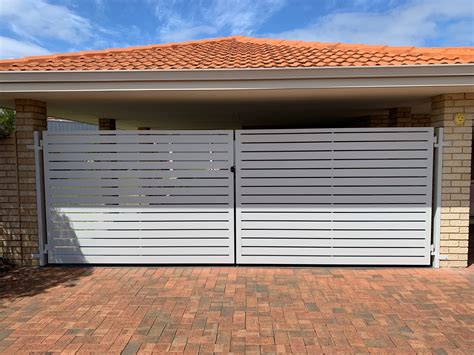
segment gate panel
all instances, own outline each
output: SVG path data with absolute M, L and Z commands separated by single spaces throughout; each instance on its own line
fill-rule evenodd
M 50 263 L 234 263 L 234 203 L 233 199 L 234 181 L 230 168 L 233 164 L 233 131 L 76 131 L 72 132 L 44 132 L 45 188 L 49 258 Z
M 237 262 L 244 264 L 369 264 L 430 265 L 433 128 L 388 128 L 384 129 L 337 129 L 236 131 Z

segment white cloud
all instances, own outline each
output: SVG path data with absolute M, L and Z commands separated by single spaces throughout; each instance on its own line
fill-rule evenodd
M 5 22 L 13 33 L 31 42 L 39 43 L 40 39 L 56 39 L 71 43 L 81 43 L 93 37 L 93 29 L 89 20 L 78 15 L 67 7 L 48 3 L 44 0 L 1 0 L 2 4 L 0 7 L 0 20 Z
M 431 39 L 436 39 L 441 45 L 448 45 L 471 44 L 474 37 L 473 17 L 474 13 L 474 3 L 470 0 L 411 0 L 407 4 L 394 7 L 388 11 L 382 12 L 366 10 L 361 11 L 334 13 L 320 18 L 308 26 L 283 32 L 270 34 L 271 37 L 328 42 L 370 43 L 377 44 L 404 45 L 425 45 Z
M 158 21 L 158 34 L 161 41 L 165 42 L 195 39 L 203 36 L 216 35 L 220 33 L 251 35 L 267 20 L 276 12 L 284 6 L 286 0 L 243 0 L 237 1 L 217 0 L 213 0 L 209 2 L 204 6 L 201 0 L 148 0 L 155 7 L 155 11 Z
M 36 44 L 30 42 L 20 41 L 11 38 L 0 36 L 0 58 L 15 58 L 27 56 L 38 55 L 46 55 L 51 53 L 48 50 Z

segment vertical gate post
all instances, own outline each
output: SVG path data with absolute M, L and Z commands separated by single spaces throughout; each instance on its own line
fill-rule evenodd
M 442 186 L 443 164 L 443 138 L 444 128 L 435 128 L 436 144 L 434 152 L 435 156 L 434 155 L 433 190 L 433 222 L 432 235 L 434 251 L 433 268 L 440 268 L 440 260 L 441 218 L 441 208 L 442 202 L 441 198 Z
M 42 149 L 42 140 L 41 142 L 42 132 L 36 131 L 34 133 L 34 144 L 32 148 L 34 149 L 35 163 L 36 198 L 38 225 L 39 261 L 40 266 L 43 266 L 47 264 L 47 254 L 45 220 L 44 186 L 44 173 Z

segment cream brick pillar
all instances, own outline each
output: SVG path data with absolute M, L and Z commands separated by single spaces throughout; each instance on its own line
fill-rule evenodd
M 474 94 L 445 94 L 432 98 L 432 104 L 431 125 L 435 127 L 444 127 L 443 171 L 441 225 L 441 242 L 440 255 L 447 260 L 441 260 L 440 267 L 463 267 L 467 266 L 468 253 L 470 189 L 470 178 L 472 131 L 472 122 L 474 110 Z M 457 113 L 464 113 L 465 121 L 463 125 L 456 125 L 454 118 Z
M 17 166 L 18 195 L 19 217 L 22 265 L 26 266 L 31 265 L 37 265 L 39 261 L 34 255 L 39 253 L 38 244 L 38 229 L 36 197 L 35 162 L 34 151 L 27 146 L 33 145 L 33 132 L 45 130 L 47 126 L 47 113 L 46 104 L 40 101 L 24 99 L 15 99 L 16 121 L 16 144 Z
M 116 121 L 115 119 L 105 118 L 99 118 L 99 130 L 116 130 Z
M 18 265 L 22 264 L 22 245 L 20 229 L 20 215 L 18 183 L 17 157 L 16 140 L 16 134 L 15 132 L 6 138 L 0 138 L 0 256 L 4 257 Z

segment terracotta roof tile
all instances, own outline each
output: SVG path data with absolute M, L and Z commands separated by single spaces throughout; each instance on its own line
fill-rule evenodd
M 229 37 L 186 42 L 162 44 L 136 47 L 67 53 L 37 57 L 29 57 L 18 59 L 0 60 L 0 71 L 81 70 L 100 70 L 189 69 L 248 68 L 320 67 L 325 66 L 370 66 L 393 65 L 453 64 L 474 63 L 474 47 L 438 48 L 394 47 L 379 45 L 367 45 L 279 40 L 234 36 Z

